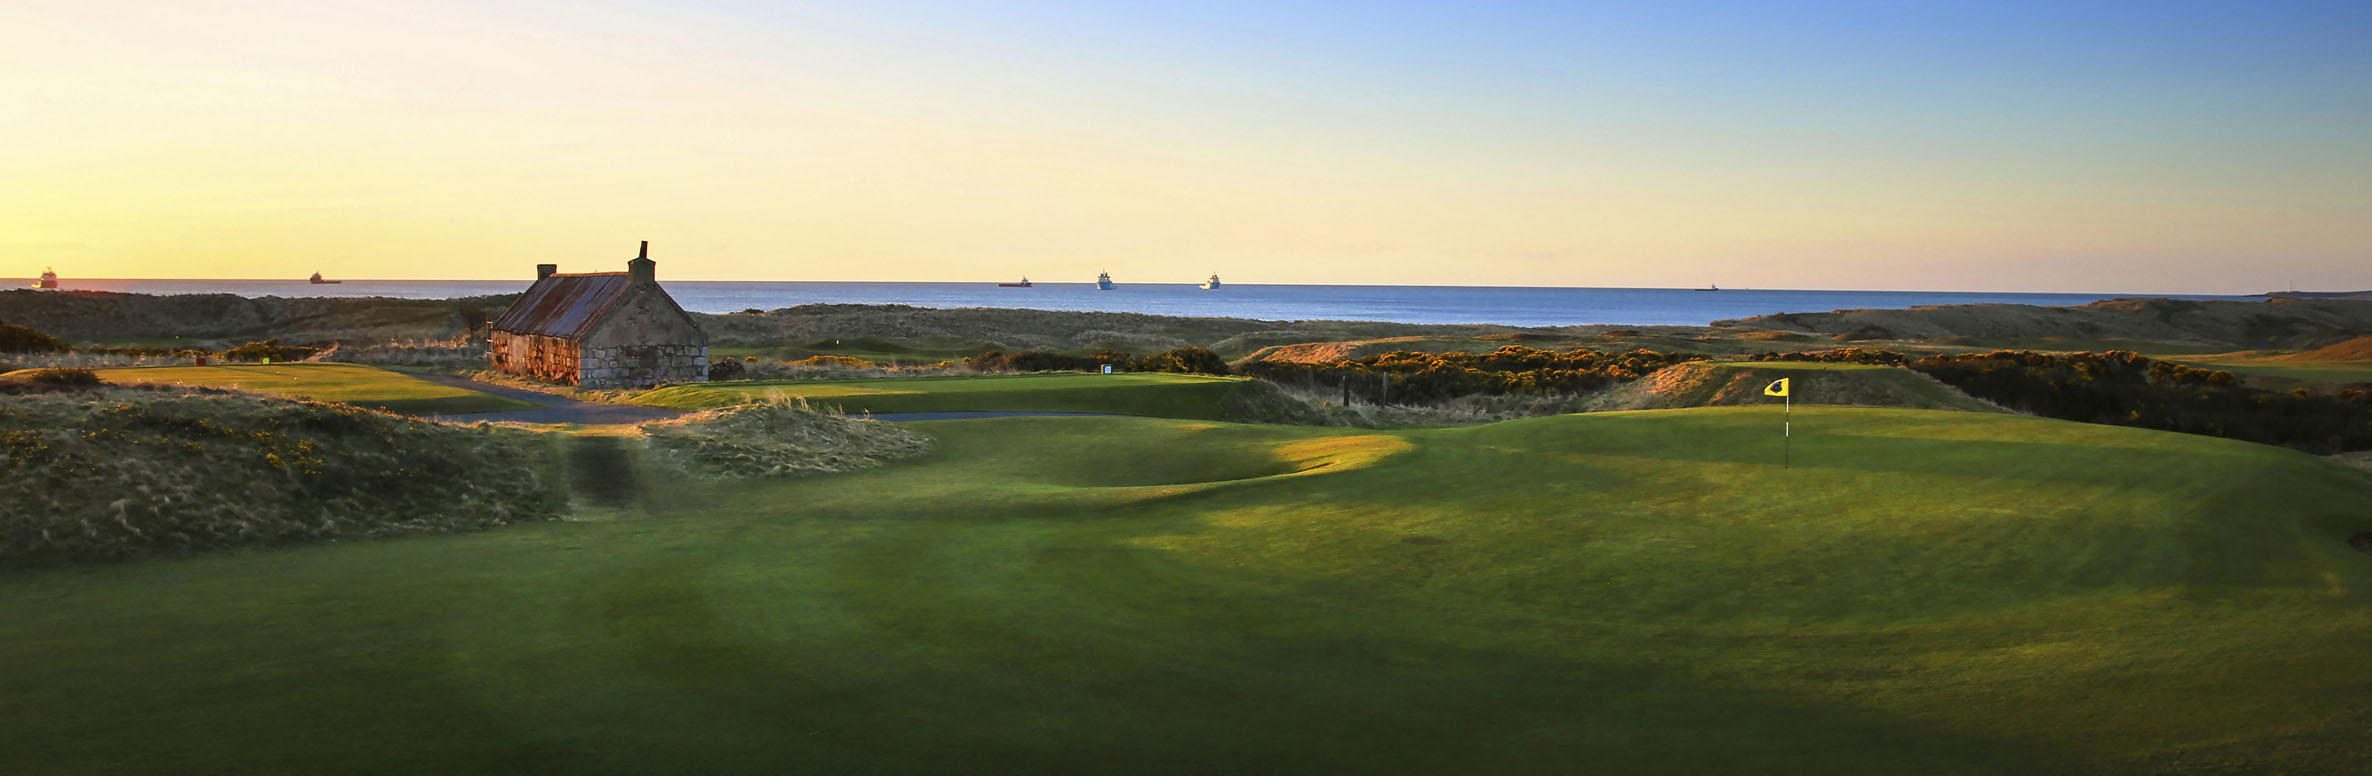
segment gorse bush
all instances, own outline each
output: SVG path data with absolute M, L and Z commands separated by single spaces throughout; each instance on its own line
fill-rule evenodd
M 284 345 L 276 337 L 262 342 L 251 342 L 223 351 L 221 355 L 226 360 L 250 362 L 257 362 L 267 359 L 277 362 L 302 361 L 319 353 L 322 349 L 312 347 Z
M 445 426 L 336 405 L 221 394 L 190 395 L 158 390 L 104 388 L 96 390 L 0 397 L 0 533 L 0 567 L 95 561 L 289 542 L 472 529 L 558 516 L 566 501 L 543 465 L 545 446 L 529 431 Z
M 66 343 L 46 333 L 21 325 L 0 323 L 0 353 L 55 353 L 66 352 L 72 349 Z
M 468 337 L 454 337 L 440 339 L 392 340 L 363 344 L 340 344 L 321 350 L 313 356 L 273 355 L 275 361 L 312 358 L 316 360 L 375 365 L 418 366 L 461 368 L 481 366 L 488 363 L 488 350 L 483 340 Z
M 1323 363 L 1264 361 L 1247 366 L 1243 373 L 1310 391 L 1337 390 L 1346 397 L 1373 403 L 1388 402 L 1412 403 L 1435 402 L 1473 395 L 1514 394 L 1544 395 L 1585 393 L 1645 376 L 1672 364 L 1706 359 L 1698 354 L 1670 354 L 1641 350 L 1616 353 L 1582 350 L 1559 352 L 1509 344 L 1487 353 L 1429 353 L 1402 351 Z
M 88 387 L 101 385 L 104 381 L 92 370 L 80 368 L 46 368 L 29 371 L 23 378 L 31 382 L 49 386 L 72 387 Z
M 848 356 L 827 354 L 812 356 L 784 363 L 794 367 L 815 367 L 849 369 L 874 369 L 879 367 L 875 362 L 860 358 Z
M 994 349 L 965 359 L 964 366 L 977 371 L 1002 372 L 1074 371 L 1097 372 L 1108 365 L 1119 371 L 1227 375 L 1233 373 L 1225 360 L 1210 350 L 1199 347 L 1184 347 L 1141 357 L 1106 349 L 1085 357 L 1042 351 L 1007 352 Z

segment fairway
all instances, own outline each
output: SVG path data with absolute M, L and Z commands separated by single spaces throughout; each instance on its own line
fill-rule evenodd
M 1221 416 L 1221 401 L 1246 381 L 1236 378 L 1157 373 L 1092 374 L 1078 373 L 1040 373 L 1032 374 L 930 377 L 821 381 L 742 381 L 671 386 L 637 396 L 635 403 L 681 410 L 700 410 L 756 401 L 775 396 L 795 397 L 848 413 L 888 413 L 965 411 L 1056 412 L 1101 413 L 1188 419 L 1214 419 Z
M 93 370 L 105 381 L 122 384 L 154 383 L 225 388 L 320 401 L 343 403 L 412 415 L 460 414 L 534 408 L 538 405 L 470 390 L 444 385 L 365 365 L 338 363 L 303 363 L 264 365 L 224 365 L 114 368 Z
M 389 773 L 917 772 L 1908 773 L 2142 772 L 2182 768 L 2339 773 L 2372 768 L 2372 676 L 2361 668 L 2372 638 L 2372 558 L 2344 545 L 2351 531 L 2372 530 L 2372 476 L 2287 450 L 2194 436 L 1989 414 L 1798 406 L 1793 468 L 1780 468 L 1775 406 L 1566 416 L 1459 429 L 1377 432 L 1120 418 L 1018 418 L 914 424 L 940 441 L 928 458 L 855 475 L 711 487 L 645 471 L 643 507 L 608 520 L 10 576 L 0 588 L 0 664 L 0 726 L 27 772 L 120 773 L 358 770 Z

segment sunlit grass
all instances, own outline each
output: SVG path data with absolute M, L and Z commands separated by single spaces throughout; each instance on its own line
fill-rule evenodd
M 409 414 L 459 414 L 535 408 L 534 404 L 424 380 L 371 366 L 339 363 L 304 363 L 296 364 L 229 364 L 219 365 L 117 368 L 95 370 L 105 381 L 122 384 L 146 383 L 226 388 L 322 401 L 338 402 Z
M 1463 429 L 1375 432 L 1138 419 L 1026 418 L 917 424 L 940 441 L 928 457 L 848 476 L 708 486 L 651 471 L 643 504 L 604 521 L 14 577 L 0 591 L 0 663 L 40 668 L 0 675 L 0 726 L 22 742 L 12 761 L 36 771 L 97 773 L 366 767 L 394 772 L 1105 771 L 1152 772 L 1944 772 L 2142 771 L 2184 766 L 2350 773 L 2372 763 L 2362 645 L 2372 642 L 2372 559 L 2343 544 L 2372 505 L 2372 476 L 2286 450 L 2200 437 L 2011 416 L 1799 406 L 1792 467 L 1779 466 L 1776 407 L 1573 415 Z

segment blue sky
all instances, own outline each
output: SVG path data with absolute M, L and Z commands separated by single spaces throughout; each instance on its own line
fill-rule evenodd
M 677 247 L 691 277 L 804 279 L 981 279 L 1114 272 L 1179 281 L 1222 270 L 1247 282 L 1446 282 L 1504 284 L 2246 292 L 2277 284 L 2372 288 L 2372 3 L 1249 3 L 340 3 L 252 2 L 175 6 L 35 1 L 0 11 L 0 25 L 26 32 L 0 63 L 31 109 L 0 125 L 0 142 L 32 151 L 16 192 L 0 196 L 0 250 L 53 257 L 95 275 L 272 276 L 342 262 L 385 268 L 409 235 L 432 234 L 463 257 L 402 262 L 415 277 L 480 277 L 485 256 L 559 258 L 645 237 Z

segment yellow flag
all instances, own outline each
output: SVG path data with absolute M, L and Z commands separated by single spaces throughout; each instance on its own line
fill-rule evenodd
M 1790 382 L 1786 377 L 1775 381 L 1768 385 L 1764 391 L 1765 395 L 1770 396 L 1786 397 L 1789 396 Z

